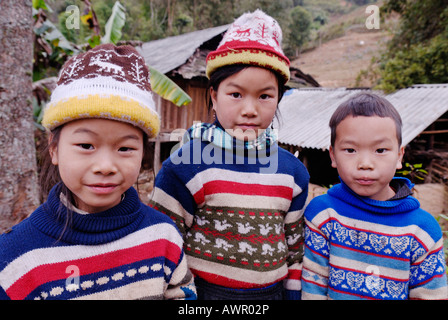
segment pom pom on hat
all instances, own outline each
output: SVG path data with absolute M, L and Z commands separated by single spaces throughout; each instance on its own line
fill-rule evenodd
M 219 68 L 226 65 L 239 64 L 247 64 L 266 68 L 278 72 L 284 79 L 286 83 L 290 78 L 290 70 L 289 72 L 290 61 L 284 54 L 281 47 L 282 39 L 282 31 L 277 21 L 258 9 L 252 13 L 246 13 L 236 19 L 224 35 L 217 49 L 209 53 L 206 60 L 206 74 L 208 78 Z
M 45 128 L 51 130 L 65 123 L 80 119 L 97 118 L 115 120 L 129 123 L 140 128 L 151 137 L 155 137 L 160 129 L 160 119 L 155 109 L 150 82 L 150 74 L 143 58 L 132 46 L 116 46 L 112 44 L 106 44 L 95 47 L 87 52 L 73 57 L 66 62 L 60 72 L 56 88 L 52 94 L 51 99 L 44 112 L 42 124 Z

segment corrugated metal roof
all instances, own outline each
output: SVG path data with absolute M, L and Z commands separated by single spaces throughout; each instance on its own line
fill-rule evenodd
M 216 27 L 187 33 L 177 36 L 169 37 L 144 43 L 141 48 L 137 47 L 137 49 L 145 59 L 146 63 L 164 74 L 180 66 L 186 62 L 190 56 L 192 56 L 196 49 L 202 45 L 205 42 L 226 31 L 229 25 Z
M 292 89 L 286 93 L 279 105 L 280 117 L 280 126 L 277 122 L 273 125 L 279 128 L 279 142 L 306 148 L 328 149 L 330 142 L 330 129 L 328 124 L 331 116 L 338 106 L 346 100 L 364 90 L 359 89 L 355 90 L 342 88 L 337 89 L 319 88 L 311 89 Z M 378 91 L 369 91 L 383 96 L 391 102 L 401 115 L 403 123 L 402 135 L 405 146 L 448 110 L 448 84 L 434 84 L 432 85 L 415 85 L 409 88 L 403 89 L 389 95 L 385 95 Z

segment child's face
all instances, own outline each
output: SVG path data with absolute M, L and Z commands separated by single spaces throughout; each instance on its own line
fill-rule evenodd
M 262 68 L 254 67 L 249 67 L 227 78 L 221 82 L 217 91 L 211 90 L 211 97 L 218 120 L 226 131 L 239 140 L 244 140 L 248 141 L 256 139 L 271 123 L 277 108 L 278 100 L 278 86 L 277 79 L 272 72 Z
M 330 155 L 332 162 L 332 166 L 337 169 L 342 180 L 349 186 L 351 190 L 361 196 L 365 196 L 377 200 L 384 201 L 391 198 L 395 194 L 389 186 L 390 182 L 394 176 L 396 170 L 402 167 L 401 163 L 404 152 L 404 147 L 399 147 L 396 132 L 395 124 L 392 118 L 374 116 L 370 117 L 360 116 L 357 117 L 349 116 L 342 121 L 336 128 L 336 139 L 333 147 L 330 147 Z
M 100 212 L 112 208 L 120 202 L 122 194 L 135 183 L 139 174 L 143 153 L 143 134 L 141 130 L 129 124 L 112 120 L 98 119 L 85 119 L 67 123 L 61 130 L 58 146 L 50 151 L 53 165 L 58 165 L 61 178 L 64 183 L 73 194 L 78 208 L 89 213 Z

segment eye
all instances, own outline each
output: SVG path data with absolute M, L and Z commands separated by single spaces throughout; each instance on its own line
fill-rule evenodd
M 83 143 L 79 144 L 76 145 L 85 150 L 93 150 L 93 146 L 92 144 Z
M 118 151 L 121 152 L 128 152 L 136 150 L 134 149 L 136 148 L 128 147 L 120 147 Z
M 260 97 L 260 99 L 265 100 L 271 98 L 271 96 L 267 94 L 262 94 Z
M 355 149 L 351 148 L 347 148 L 343 150 L 345 151 L 345 152 L 350 154 L 355 153 Z
M 388 150 L 385 148 L 380 148 L 376 150 L 376 153 L 382 154 L 386 152 Z
M 234 98 L 240 98 L 241 96 L 241 94 L 237 92 L 233 92 L 235 93 L 231 93 L 230 96 L 232 96 Z

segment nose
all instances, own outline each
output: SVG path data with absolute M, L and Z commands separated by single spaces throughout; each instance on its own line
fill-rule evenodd
M 93 167 L 92 165 L 92 170 L 95 174 L 110 175 L 116 174 L 118 170 L 113 155 L 109 152 L 105 150 L 101 150 L 103 151 L 98 152 L 94 160 Z
M 256 117 L 258 114 L 257 109 L 258 111 L 258 101 L 257 101 L 254 99 L 247 99 L 247 101 L 244 105 L 243 109 L 242 110 L 242 114 L 243 116 L 253 118 L 251 117 Z
M 359 155 L 358 162 L 358 170 L 372 170 L 374 169 L 374 165 L 370 156 L 366 153 L 362 153 Z

